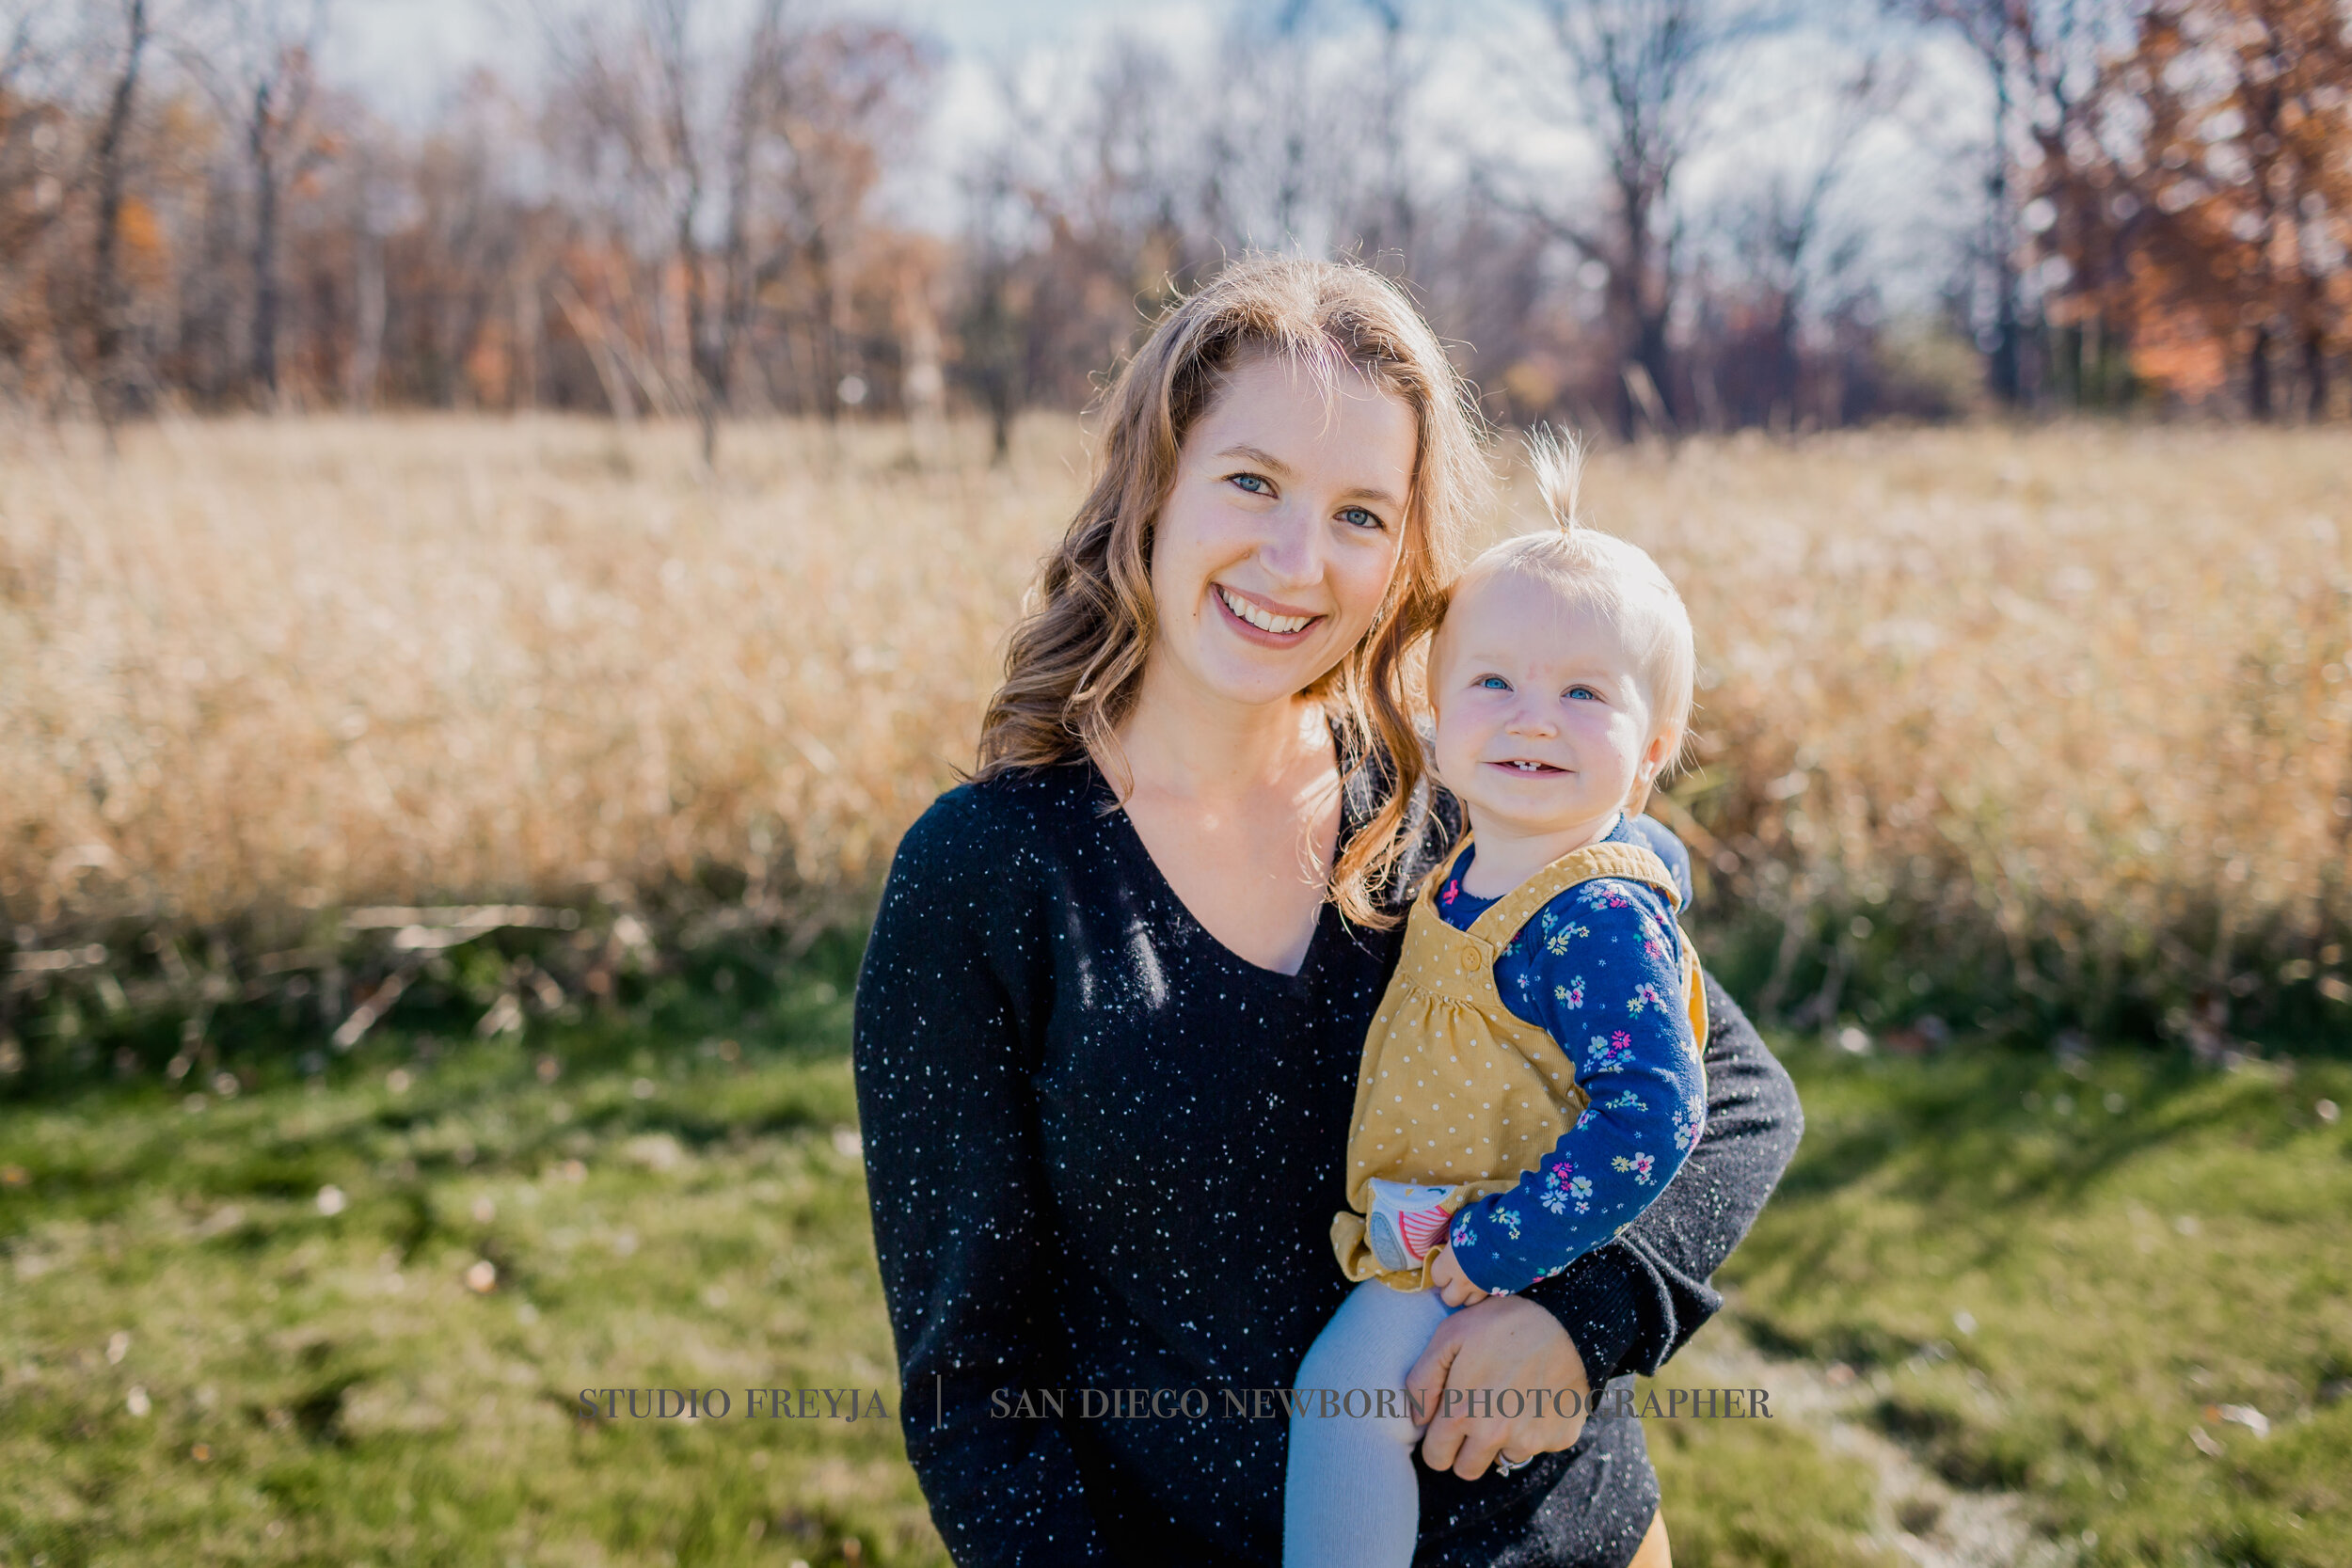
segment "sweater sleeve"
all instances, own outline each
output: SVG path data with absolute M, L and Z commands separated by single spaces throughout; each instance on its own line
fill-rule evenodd
M 959 1565 L 1061 1565 L 1108 1562 L 1067 1435 L 1057 1422 L 994 1418 L 993 1390 L 1057 1383 L 1042 1353 L 1057 1336 L 1043 1243 L 1057 1229 L 1042 1179 L 1033 1082 L 1034 1023 L 1043 1016 L 1048 959 L 1042 920 L 1019 918 L 1019 833 L 992 816 L 971 785 L 942 798 L 906 835 L 895 858 L 859 978 L 854 1004 L 853 1062 L 877 1256 L 899 1359 L 906 1449 L 940 1533 Z
M 1707 1048 L 1708 1113 L 1704 1130 L 1675 1181 L 1619 1236 L 1583 1255 L 1559 1274 L 1533 1284 L 1523 1294 L 1554 1313 L 1579 1348 L 1593 1389 L 1624 1372 L 1655 1373 L 1722 1305 L 1708 1279 L 1749 1229 L 1794 1153 L 1803 1131 L 1803 1115 L 1793 1084 L 1740 1008 L 1710 976 L 1705 978 L 1710 1031 Z
M 1695 1041 L 1681 999 L 1681 937 L 1665 900 L 1649 887 L 1606 877 L 1567 888 L 1513 940 L 1522 958 L 1512 966 L 1523 999 L 1514 1010 L 1530 1014 L 1565 1052 L 1590 1101 L 1576 1122 L 1514 1187 L 1467 1205 L 1454 1215 L 1450 1241 L 1457 1261 L 1470 1280 L 1491 1292 L 1516 1291 L 1564 1268 L 1635 1219 L 1668 1187 L 1699 1133 L 1705 1108 Z

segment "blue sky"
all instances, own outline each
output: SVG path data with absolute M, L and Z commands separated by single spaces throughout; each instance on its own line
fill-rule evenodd
M 327 69 L 344 84 L 365 88 L 389 112 L 405 119 L 421 118 L 441 87 L 476 64 L 506 70 L 531 54 L 530 9 L 502 0 L 343 0 L 335 7 Z M 1206 5 L 1143 6 L 1106 0 L 875 0 L 854 9 L 895 20 L 941 41 L 956 55 L 992 57 L 1148 17 L 1164 24 L 1187 13 L 1205 18 L 1212 8 Z

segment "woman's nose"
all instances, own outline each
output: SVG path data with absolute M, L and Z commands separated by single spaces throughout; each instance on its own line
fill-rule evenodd
M 1303 515 L 1294 515 L 1286 509 L 1270 519 L 1270 526 L 1257 551 L 1260 562 L 1276 586 L 1309 586 L 1321 578 L 1320 533 Z

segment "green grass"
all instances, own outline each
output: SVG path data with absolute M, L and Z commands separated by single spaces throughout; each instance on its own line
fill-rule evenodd
M 116 1087 L 0 1114 L 0 1562 L 323 1563 L 944 1562 L 891 1419 L 746 1418 L 744 1387 L 876 1388 L 895 1418 L 898 1386 L 868 1237 L 840 986 L 817 978 L 778 1000 L 763 1036 L 649 1049 L 640 1029 L 576 1026 L 547 1038 L 425 1053 L 390 1041 L 310 1083 L 268 1080 L 230 1099 Z M 729 1388 L 735 1409 L 726 1419 L 583 1421 L 577 1393 L 604 1386 Z M 321 1212 L 327 1186 L 346 1196 L 340 1212 Z
M 2318 1102 L 2352 1103 L 2352 1066 L 2334 1060 L 2202 1072 L 2179 1058 L 2115 1052 L 2064 1069 L 2050 1057 L 1996 1053 L 1932 1061 L 1853 1060 L 1808 1051 L 1791 1056 L 1807 1105 L 1807 1142 L 1780 1192 L 1725 1273 L 1749 1332 L 1771 1353 L 1849 1366 L 1869 1382 L 1872 1417 L 1953 1485 L 2023 1490 L 2046 1533 L 2090 1542 L 2084 1562 L 2317 1568 L 2352 1564 L 2352 1253 L 2343 1228 L 2352 1207 L 2352 1126 L 2321 1118 Z M 2227 1405 L 2257 1409 L 2271 1425 L 2267 1437 L 2221 1416 Z
M 1674 1561 L 1681 1568 L 1894 1568 L 1901 1560 L 1874 1550 L 1860 1540 L 1871 1524 L 1872 1478 L 1863 1465 L 1824 1452 L 1811 1434 L 1783 1417 L 1771 1420 L 1648 1419 L 1645 1434 L 1660 1481 Z M 1655 1391 L 1710 1382 L 1678 1361 L 1663 1370 Z
M 893 1420 L 747 1418 L 744 1387 L 875 1388 L 895 1418 L 899 1404 L 853 1148 L 844 949 L 731 1013 L 660 988 L 611 1021 L 534 1024 L 527 1042 L 387 1038 L 309 1077 L 264 1067 L 232 1097 L 154 1082 L 56 1088 L 0 1110 L 0 1563 L 943 1563 Z M 2352 1070 L 2336 1063 L 2216 1075 L 2138 1053 L 2099 1057 L 2075 1078 L 2042 1057 L 1863 1061 L 1795 1051 L 1811 1130 L 1796 1168 L 1729 1270 L 1735 1316 L 1771 1354 L 1853 1367 L 1868 1392 L 1863 1410 L 1954 1484 L 2023 1490 L 2045 1532 L 2098 1542 L 2085 1562 L 2352 1565 L 2352 1400 L 2327 1401 L 2352 1370 L 2351 1264 L 2338 1218 L 2352 1210 L 2352 1128 L 2317 1121 L 2315 1101 L 2352 1101 Z M 1688 1568 L 1892 1562 L 1867 1543 L 1874 1477 L 1799 1420 L 1652 1422 L 1677 1561 Z M 584 1421 L 579 1389 L 726 1387 L 737 1406 L 725 1419 Z M 2274 1425 L 2267 1440 L 2205 1412 L 2229 1403 L 2260 1408 Z

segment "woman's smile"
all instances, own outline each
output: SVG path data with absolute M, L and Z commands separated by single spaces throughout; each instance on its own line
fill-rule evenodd
M 1223 609 L 1230 626 L 1248 640 L 1263 645 L 1286 648 L 1298 644 L 1325 616 L 1269 604 L 1222 584 L 1213 584 L 1214 596 Z

